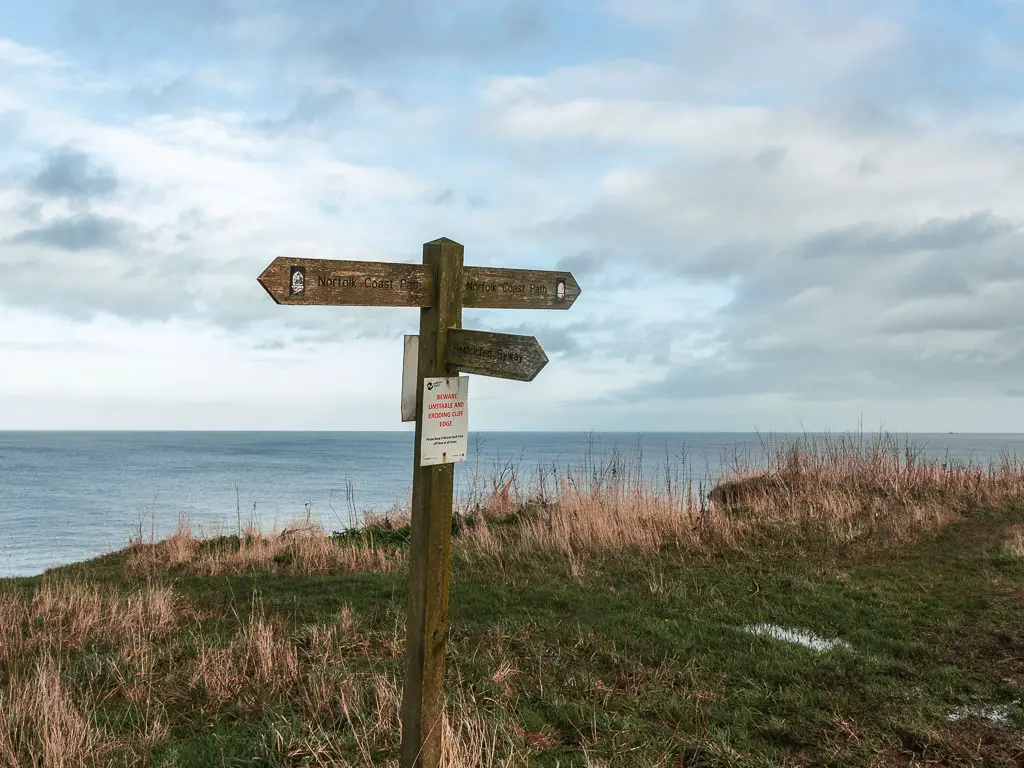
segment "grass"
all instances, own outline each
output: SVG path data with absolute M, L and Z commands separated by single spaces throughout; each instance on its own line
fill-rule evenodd
M 635 766 L 1016 766 L 1024 762 L 1024 556 L 1024 473 L 1009 460 L 987 469 L 926 462 L 883 435 L 866 445 L 854 438 L 776 445 L 766 471 L 739 466 L 709 493 L 690 481 L 646 479 L 626 460 L 573 472 L 521 491 L 505 477 L 460 507 L 456 520 L 447 682 L 446 765 Z M 0 766 L 204 766 L 397 765 L 404 637 L 406 520 L 394 514 L 332 537 L 313 527 L 197 541 L 183 522 L 173 536 L 32 578 L 0 581 Z M 782 628 L 840 642 L 824 651 L 782 639 Z
M 1010 531 L 1006 545 L 1006 550 L 1009 555 L 1019 557 L 1024 557 L 1024 526 L 1015 526 Z

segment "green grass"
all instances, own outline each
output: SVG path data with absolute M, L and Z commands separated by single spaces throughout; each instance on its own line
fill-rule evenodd
M 532 554 L 503 562 L 456 550 L 451 596 L 448 674 L 449 694 L 502 734 L 502 749 L 516 749 L 515 763 L 542 766 L 725 766 L 1024 765 L 1024 697 L 1024 560 L 1003 548 L 1011 527 L 1024 519 L 1020 509 L 974 513 L 917 542 L 885 545 L 770 544 L 700 553 L 671 547 L 655 554 L 619 553 L 584 556 L 573 568 L 564 556 Z M 165 733 L 148 748 L 133 747 L 139 765 L 180 766 L 319 765 L 315 740 L 333 739 L 331 749 L 359 765 L 396 759 L 395 731 L 368 736 L 372 721 L 323 716 L 316 738 L 303 736 L 310 720 L 291 695 L 267 687 L 216 706 L 182 674 L 201 642 L 224 646 L 240 632 L 254 609 L 279 626 L 302 655 L 304 627 L 334 625 L 348 605 L 357 628 L 344 652 L 344 675 L 401 675 L 405 596 L 405 574 L 194 576 L 171 573 L 166 578 L 197 613 L 176 630 L 153 639 Z M 143 711 L 114 680 L 116 646 L 89 642 L 66 650 L 62 678 L 76 696 L 91 690 L 113 691 L 92 716 L 108 732 L 129 746 L 146 723 Z M 144 582 L 125 572 L 126 554 L 118 553 L 43 576 L 91 582 L 122 592 Z M 743 631 L 761 621 L 844 640 L 852 647 L 824 653 Z M 1006 704 L 1011 720 L 1003 727 L 977 719 L 951 723 L 946 716 L 959 706 Z M 0 593 L 30 594 L 42 579 L 0 581 Z M 0 692 L 11 673 L 0 665 Z

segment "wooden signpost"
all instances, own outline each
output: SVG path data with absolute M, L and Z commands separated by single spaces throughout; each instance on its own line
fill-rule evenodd
M 454 464 L 463 454 L 433 449 L 430 456 L 423 456 L 424 420 L 424 381 L 430 379 L 433 406 L 445 421 L 430 424 L 435 433 L 441 425 L 462 431 L 467 409 L 464 401 L 442 401 L 436 393 L 443 390 L 455 397 L 466 390 L 456 377 L 464 372 L 531 382 L 549 360 L 534 337 L 462 329 L 462 308 L 568 309 L 582 291 L 570 272 L 463 266 L 464 247 L 446 237 L 424 244 L 422 265 L 277 257 L 257 279 L 278 305 L 321 305 L 404 306 L 420 308 L 420 325 L 415 357 L 415 403 L 403 401 L 403 418 L 415 412 L 415 430 L 405 674 L 401 715 L 402 727 L 401 768 L 435 768 L 440 764 L 441 728 L 444 700 L 444 654 L 447 635 Z

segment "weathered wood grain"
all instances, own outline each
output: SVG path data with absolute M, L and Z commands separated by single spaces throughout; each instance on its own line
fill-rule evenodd
M 431 305 L 433 294 L 433 273 L 426 265 L 395 263 L 315 259 L 293 259 L 278 256 L 259 277 L 258 281 L 276 302 L 283 305 L 340 305 L 425 307 Z M 295 269 L 303 270 L 302 292 L 296 293 L 292 286 L 292 276 Z
M 485 308 L 560 309 L 568 309 L 582 291 L 570 272 L 514 269 L 491 267 L 466 267 L 464 271 L 465 279 L 462 302 L 464 307 Z
M 446 363 L 447 337 L 451 329 L 461 328 L 464 246 L 444 238 L 423 245 L 423 262 L 436 276 L 436 291 L 430 306 L 421 309 L 420 319 L 410 545 L 405 675 L 401 713 L 402 727 L 401 768 L 437 768 L 440 763 L 442 718 L 444 706 L 444 670 L 451 568 L 451 528 L 454 464 L 421 467 L 423 382 L 425 378 L 457 375 L 457 371 Z
M 341 305 L 427 307 L 433 300 L 432 272 L 423 265 L 414 264 L 277 257 L 257 279 L 276 303 L 284 305 Z M 462 303 L 467 308 L 569 309 L 582 290 L 570 272 L 512 269 L 492 267 L 465 267 Z M 299 293 L 293 289 L 292 278 L 296 270 L 303 271 L 302 289 Z
M 462 372 L 521 381 L 532 381 L 549 360 L 534 336 L 506 334 L 473 330 L 454 329 L 449 331 L 447 345 L 448 364 Z

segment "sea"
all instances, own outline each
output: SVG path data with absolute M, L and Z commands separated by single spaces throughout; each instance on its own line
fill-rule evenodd
M 228 534 L 250 522 L 270 531 L 296 520 L 315 520 L 330 532 L 357 525 L 366 513 L 408 509 L 413 458 L 413 432 L 0 432 L 0 577 L 31 576 L 57 566 L 87 559 L 124 547 L 132 538 L 158 539 L 171 533 L 182 519 L 199 535 Z M 649 482 L 691 480 L 705 488 L 729 468 L 762 466 L 773 447 L 798 435 L 734 433 L 504 432 L 475 432 L 469 439 L 467 460 L 455 465 L 456 502 L 466 502 L 512 476 L 523 491 L 565 473 L 596 475 L 616 463 Z M 910 434 L 893 436 L 925 457 L 986 465 L 1024 455 L 1024 434 Z

